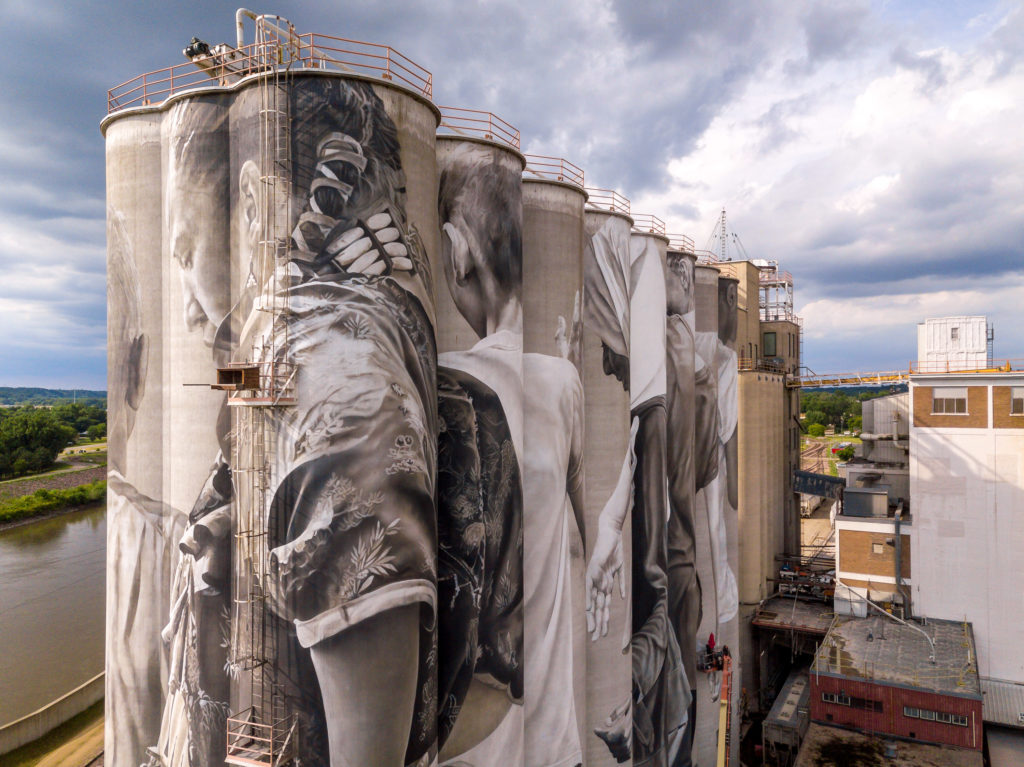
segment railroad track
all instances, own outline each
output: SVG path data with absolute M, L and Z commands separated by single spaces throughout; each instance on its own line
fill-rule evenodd
M 801 452 L 801 468 L 806 471 L 824 474 L 828 474 L 828 444 L 825 442 L 809 442 L 808 447 Z

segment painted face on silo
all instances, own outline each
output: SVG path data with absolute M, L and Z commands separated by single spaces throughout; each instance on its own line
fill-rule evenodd
M 692 262 L 684 256 L 670 253 L 667 258 L 668 273 L 666 283 L 667 310 L 668 314 L 683 315 L 693 310 L 693 285 Z
M 732 280 L 719 280 L 719 309 L 718 313 L 719 331 L 719 337 L 722 342 L 727 344 L 736 340 L 737 320 L 737 283 Z
M 228 277 L 228 231 L 226 211 L 228 206 L 228 157 L 223 110 L 182 102 L 172 119 L 173 131 L 165 192 L 165 205 L 169 253 L 179 270 L 184 304 L 184 321 L 190 330 L 201 332 L 207 345 L 212 345 L 216 329 L 230 309 Z
M 488 152 L 472 147 L 460 147 L 442 171 L 439 187 L 439 221 L 441 225 L 443 266 L 451 295 L 459 311 L 479 337 L 483 338 L 500 325 L 508 310 L 519 304 L 522 284 L 521 203 L 518 174 L 494 161 Z

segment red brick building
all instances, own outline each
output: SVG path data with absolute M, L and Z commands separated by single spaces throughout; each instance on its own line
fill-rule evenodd
M 866 733 L 880 734 L 976 750 L 983 748 L 982 698 L 971 624 L 937 620 L 908 626 L 877 614 L 866 618 L 837 617 L 819 649 L 811 670 L 811 720 L 829 725 L 849 727 Z

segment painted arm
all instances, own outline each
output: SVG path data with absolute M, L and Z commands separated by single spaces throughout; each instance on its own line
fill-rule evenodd
M 587 629 L 593 641 L 606 634 L 610 617 L 610 600 L 617 576 L 619 581 L 620 598 L 626 599 L 626 586 L 623 568 L 622 530 L 626 515 L 631 508 L 633 467 L 634 463 L 633 443 L 639 424 L 638 420 L 634 418 L 631 428 L 629 447 L 622 466 L 616 486 L 606 503 L 599 517 L 597 539 L 586 573 L 586 601 Z

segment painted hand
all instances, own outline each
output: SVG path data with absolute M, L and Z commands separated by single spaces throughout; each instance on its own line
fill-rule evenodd
M 582 325 L 581 318 L 580 292 L 576 290 L 572 322 L 570 326 L 563 316 L 559 315 L 555 337 L 556 345 L 560 356 L 578 366 L 579 362 L 581 339 L 581 329 Z
M 610 617 L 610 604 L 616 578 L 618 578 L 620 597 L 626 599 L 626 583 L 622 572 L 623 562 L 623 552 L 621 532 L 617 532 L 611 528 L 601 526 L 599 531 L 593 554 L 587 568 L 585 577 L 587 630 L 593 642 L 607 634 Z
M 401 233 L 387 211 L 371 216 L 364 222 L 339 234 L 325 245 L 325 250 L 333 256 L 333 261 L 347 273 L 374 276 L 395 271 L 413 271 L 413 264 Z

